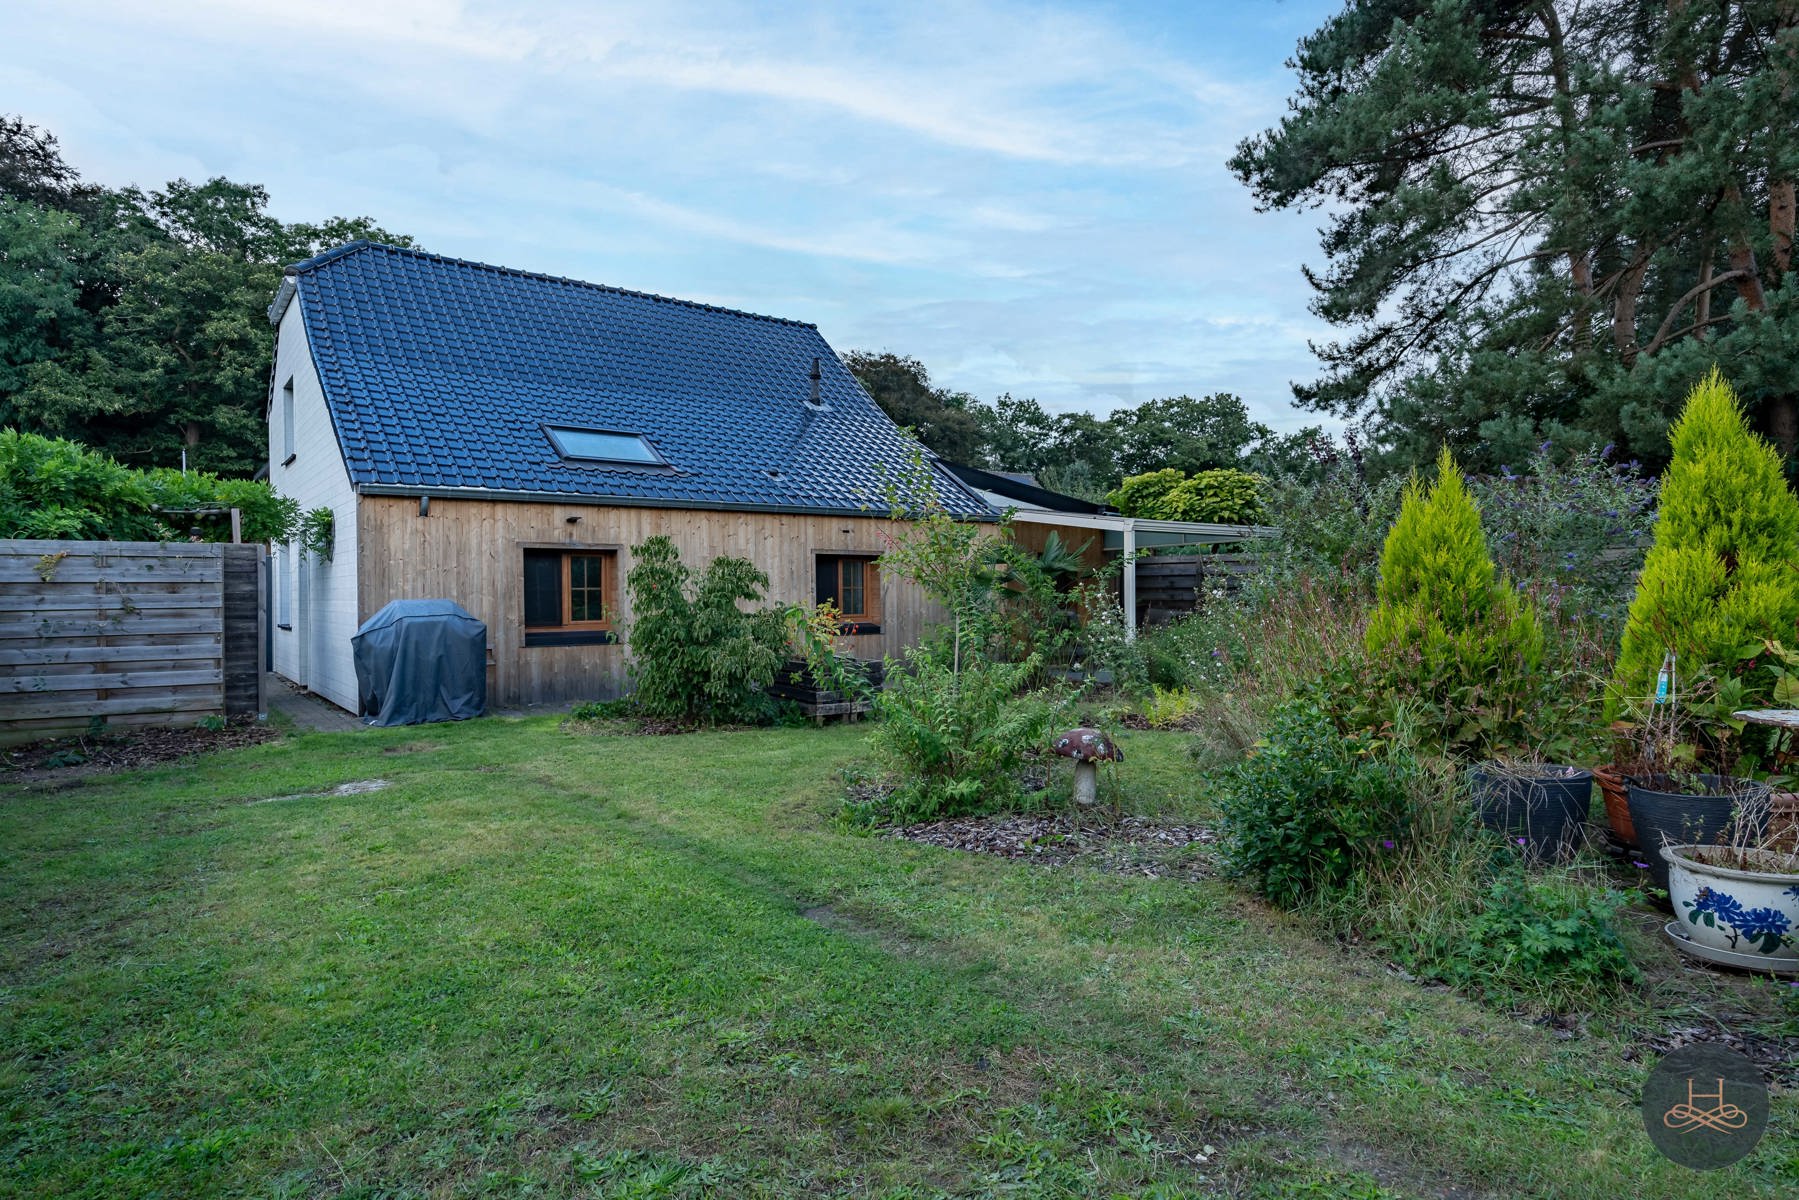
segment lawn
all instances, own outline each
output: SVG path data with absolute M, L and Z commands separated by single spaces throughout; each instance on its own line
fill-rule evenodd
M 1774 1197 L 1799 1190 L 1799 1107 L 1787 1093 L 1757 1154 L 1718 1176 L 1695 1175 L 1656 1156 L 1634 1106 L 1646 1066 L 1626 1060 L 1623 1029 L 1657 1002 L 1644 995 L 1575 1038 L 1388 973 L 1373 956 L 1322 943 L 1220 880 L 1189 883 L 1020 864 L 838 830 L 830 817 L 862 733 L 850 727 L 637 738 L 575 734 L 542 719 L 282 739 L 185 765 L 0 796 L 1 1194 L 28 1196 L 1337 1196 Z M 1135 733 L 1126 741 L 1132 807 L 1201 816 L 1180 736 Z M 393 786 L 363 795 L 305 795 L 376 777 Z

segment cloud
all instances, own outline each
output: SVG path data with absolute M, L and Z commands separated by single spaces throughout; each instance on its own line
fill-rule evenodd
M 838 347 L 887 347 L 921 357 L 943 383 L 979 395 L 1034 394 L 1050 408 L 1113 407 L 1184 391 L 1239 390 L 1264 420 L 1289 421 L 1287 381 L 1317 370 L 1304 341 L 1319 334 L 1297 263 L 1317 245 L 1306 218 L 1258 215 L 1222 163 L 1232 143 L 1277 118 L 1287 84 L 1276 65 L 1328 0 L 1210 9 L 1073 9 L 978 0 L 887 9 L 824 3 L 503 4 L 498 0 L 332 0 L 305 4 L 196 0 L 152 10 L 114 0 L 16 0 L 15 37 L 34 48 L 29 64 L 0 65 L 0 86 L 27 115 L 62 134 L 71 159 L 94 179 L 116 184 L 222 174 L 266 184 L 285 220 L 363 212 L 437 251 L 817 322 Z

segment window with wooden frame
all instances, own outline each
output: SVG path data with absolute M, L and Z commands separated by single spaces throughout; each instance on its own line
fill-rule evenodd
M 524 639 L 525 646 L 563 646 L 609 644 L 617 640 L 614 623 L 617 589 L 616 551 L 585 548 L 526 548 L 523 553 Z
M 820 554 L 816 556 L 815 603 L 833 603 L 841 615 L 841 631 L 846 634 L 871 634 L 880 632 L 881 611 L 879 579 L 875 555 Z

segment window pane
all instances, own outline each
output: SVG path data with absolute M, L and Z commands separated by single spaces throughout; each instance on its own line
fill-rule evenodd
M 566 458 L 650 464 L 659 464 L 663 461 L 641 436 L 633 434 L 558 427 L 550 427 L 548 433 L 559 454 Z
M 561 553 L 556 551 L 526 551 L 524 555 L 524 613 L 526 627 L 551 627 L 563 624 L 562 607 L 562 580 Z
M 846 615 L 860 616 L 866 614 L 865 597 L 865 565 L 862 560 L 846 559 L 841 561 L 841 611 Z
M 602 585 L 603 559 L 597 555 L 579 555 L 570 557 L 570 620 L 576 622 L 605 620 Z

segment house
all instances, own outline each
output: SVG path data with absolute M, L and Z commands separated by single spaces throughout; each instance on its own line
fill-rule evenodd
M 923 594 L 875 566 L 899 526 L 887 518 L 886 486 L 911 466 L 912 444 L 873 402 L 813 325 L 359 241 L 289 267 L 268 314 L 278 337 L 269 403 L 269 477 L 276 491 L 332 519 L 329 555 L 290 544 L 272 550 L 272 659 L 276 672 L 353 711 L 358 701 L 349 641 L 361 622 L 392 599 L 449 597 L 488 625 L 491 702 L 510 705 L 617 696 L 627 685 L 629 598 L 624 583 L 634 544 L 666 533 L 694 569 L 720 554 L 746 557 L 769 575 L 772 602 L 835 600 L 845 615 L 849 651 L 875 658 L 916 642 L 933 615 Z M 960 518 L 994 520 L 995 508 L 934 459 L 926 458 L 941 503 Z

